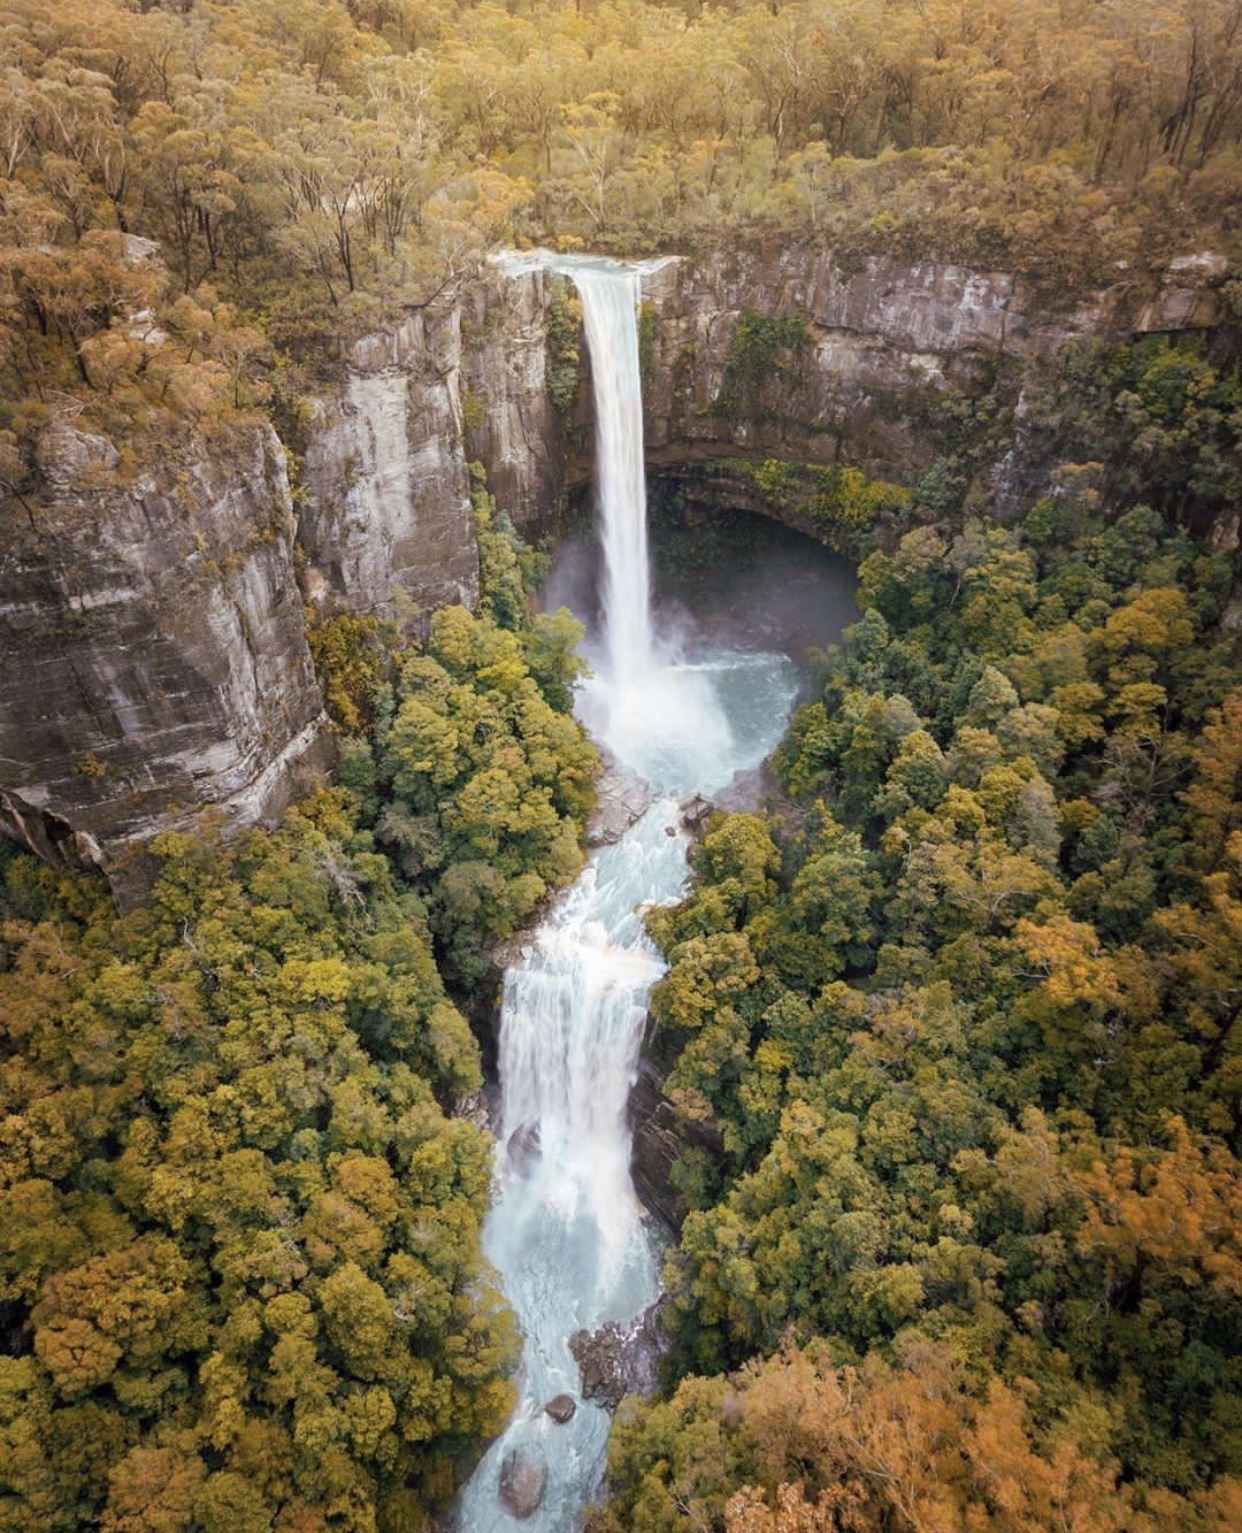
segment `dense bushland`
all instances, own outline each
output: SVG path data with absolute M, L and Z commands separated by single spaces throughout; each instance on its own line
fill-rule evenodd
M 480 1255 L 479 1229 L 490 1191 L 490 1142 L 478 1128 L 446 1112 L 481 1081 L 475 1042 L 436 973 L 422 903 L 399 888 L 338 790 L 291 813 L 282 831 L 224 848 L 205 836 L 164 835 L 152 847 L 163 866 L 149 903 L 119 919 L 99 885 L 42 868 L 24 855 L 4 855 L 0 1171 L 0 1271 L 4 1340 L 0 1371 L 0 1527 L 24 1533 L 74 1528 L 248 1530 L 353 1528 L 418 1526 L 427 1507 L 445 1499 L 480 1438 L 504 1422 L 515 1343 L 512 1321 Z
M 151 847 L 162 868 L 148 902 L 120 918 L 99 884 L 0 850 L 0 1529 L 30 1533 L 97 1527 L 116 1533 L 421 1530 L 510 1410 L 517 1335 L 479 1247 L 491 1182 L 491 1138 L 454 1110 L 482 1084 L 477 1044 L 440 975 L 480 997 L 485 949 L 581 867 L 583 820 L 592 798 L 596 754 L 569 713 L 578 629 L 564 614 L 530 617 L 522 567 L 537 568 L 478 491 L 484 594 L 479 613 L 439 612 L 426 648 L 406 647 L 372 623 L 338 619 L 314 636 L 335 713 L 346 727 L 343 784 L 291 812 L 280 832 L 221 845 L 207 817 L 197 835 L 162 835 Z
M 294 396 L 348 334 L 451 289 L 497 241 L 543 240 L 633 252 L 809 236 L 848 262 L 871 250 L 1027 270 L 1054 296 L 1157 269 L 1172 252 L 1211 245 L 1236 257 L 1241 196 L 1242 36 L 1235 0 L 1004 0 L 985 6 L 950 0 L 815 0 L 709 7 L 649 3 L 460 5 L 451 0 L 2 0 L 0 17 L 0 364 L 7 386 L 0 421 L 0 485 L 21 491 L 29 438 L 62 392 L 84 399 L 96 422 L 122 436 L 179 415 L 206 427 L 223 414 Z M 164 264 L 153 262 L 131 235 L 157 241 Z
M 611 1502 L 598 1529 L 917 1529 L 936 1526 L 1226 1529 L 1241 1505 L 1242 1270 L 1238 997 L 1242 926 L 1242 708 L 1234 642 L 1221 628 L 1232 566 L 1137 498 L 1146 491 L 1169 506 L 1233 498 L 1234 447 L 1211 472 L 1213 429 L 1177 432 L 1188 398 L 1234 400 L 1238 383 L 1191 350 L 1150 344 L 1077 360 L 1058 381 L 1081 440 L 1111 446 L 1108 463 L 1064 465 L 1057 488 L 1012 528 L 975 522 L 919 526 L 860 566 L 861 619 L 821 661 L 816 697 L 799 710 L 774 762 L 781 792 L 767 814 L 717 816 L 693 854 L 694 887 L 681 904 L 648 917 L 672 967 L 652 997 L 677 1113 L 719 1126 L 723 1158 L 687 1150 L 675 1173 L 691 1209 L 665 1269 L 677 1391 L 666 1402 L 627 1409 L 613 1434 Z
M 1190 536 L 1236 511 L 1242 395 L 1220 353 L 1153 343 L 1068 356 L 1026 392 L 1022 426 L 1060 465 L 1051 492 L 1008 529 L 964 511 L 989 401 L 945 401 L 942 457 L 908 495 L 840 468 L 750 464 L 755 486 L 854 548 L 881 532 L 862 569 L 863 619 L 828 657 L 775 762 L 782 794 L 769 813 L 713 822 L 696 853 L 692 894 L 651 922 L 673 965 L 655 1000 L 677 1112 L 719 1123 L 724 1158 L 685 1155 L 677 1173 L 692 1210 L 670 1259 L 671 1393 L 619 1419 L 604 1529 L 772 1533 L 961 1527 L 1224 1531 L 1240 1523 L 1238 1114 L 1242 704 L 1223 628 L 1231 566 Z M 478 1250 L 488 1171 L 486 1139 L 448 1110 L 480 1080 L 476 1046 L 454 1002 L 478 997 L 487 951 L 579 867 L 594 756 L 568 715 L 576 630 L 564 616 L 528 614 L 532 561 L 480 490 L 481 611 L 438 613 L 422 648 L 367 620 L 333 619 L 312 638 L 344 747 L 340 786 L 238 846 L 202 834 L 162 838 L 152 900 L 120 918 L 95 886 L 4 851 L 0 900 L 0 1528 L 29 1533 L 407 1533 L 422 1528 L 506 1410 L 514 1336 Z M 29 516 L 39 430 L 59 412 L 115 438 L 124 475 L 146 448 L 259 409 L 286 423 L 353 333 L 452 292 L 498 240 L 638 251 L 813 239 L 846 267 L 877 251 L 1017 268 L 1057 299 L 1105 282 L 1148 281 L 1172 254 L 1210 246 L 1239 261 L 1242 32 L 1236 0 L 793 0 L 788 4 L 458 4 L 431 0 L 0 0 L 0 494 L 4 515 Z M 796 316 L 750 316 L 740 326 L 717 408 L 735 414 L 800 337 Z M 556 403 L 565 408 L 576 372 L 576 315 L 564 296 L 553 320 Z

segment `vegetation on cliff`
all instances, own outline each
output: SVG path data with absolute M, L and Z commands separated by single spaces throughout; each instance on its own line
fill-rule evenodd
M 468 273 L 497 241 L 557 240 L 625 251 L 728 245 L 749 239 L 811 237 L 847 264 L 872 250 L 1030 271 L 1052 293 L 1157 270 L 1178 247 L 1237 250 L 1242 110 L 1242 34 L 1233 0 L 1007 0 L 983 7 L 952 0 L 806 0 L 719 8 L 651 3 L 465 5 L 443 0 L 3 0 L 0 103 L 0 485 L 21 492 L 38 423 L 68 393 L 119 436 L 177 413 L 197 422 L 297 393 L 306 376 L 328 366 L 341 338 L 404 306 L 423 306 Z
M 332 620 L 314 632 L 313 642 L 342 738 L 342 780 L 359 792 L 361 812 L 401 879 L 425 899 L 439 961 L 454 992 L 488 1003 L 489 947 L 525 924 L 553 890 L 569 882 L 582 869 L 585 820 L 593 805 L 598 755 L 572 714 L 573 684 L 583 668 L 576 651 L 582 629 L 567 611 L 532 613 L 529 590 L 547 562 L 523 543 L 475 473 L 474 508 L 480 550 L 482 596 L 477 614 L 455 606 L 434 613 L 426 645 L 386 645 L 376 624 L 347 618 Z
M 1108 452 L 1108 463 L 1064 465 L 1059 486 L 1012 528 L 977 522 L 920 526 L 860 566 L 861 619 L 822 661 L 815 698 L 800 709 L 774 763 L 784 795 L 770 814 L 717 816 L 695 851 L 691 894 L 648 922 L 672 963 L 651 1004 L 673 1063 L 666 1090 L 682 1118 L 719 1126 L 723 1159 L 686 1151 L 675 1174 L 692 1208 L 665 1270 L 678 1389 L 666 1402 L 628 1407 L 613 1434 L 611 1503 L 594 1528 L 747 1533 L 943 1526 L 1228 1529 L 1242 1504 L 1242 1279 L 1238 993 L 1242 895 L 1242 710 L 1234 644 L 1220 627 L 1233 569 L 1139 498 L 1145 493 L 1184 514 L 1233 494 L 1234 448 L 1211 469 L 1213 430 L 1176 430 L 1190 399 L 1237 401 L 1238 382 L 1191 349 L 1126 347 L 1062 377 L 1062 421 Z

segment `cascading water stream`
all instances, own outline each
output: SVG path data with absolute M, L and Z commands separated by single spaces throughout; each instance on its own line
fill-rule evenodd
M 542 254 L 508 262 L 512 271 L 547 265 L 571 275 L 580 292 L 595 387 L 599 515 L 604 567 L 602 651 L 589 657 L 597 673 L 579 692 L 579 714 L 597 739 L 664 794 L 616 845 L 599 852 L 539 930 L 527 956 L 505 976 L 500 1053 L 502 1132 L 496 1199 L 483 1238 L 524 1332 L 521 1402 L 505 1434 L 490 1449 L 461 1497 L 459 1533 L 575 1533 L 602 1475 L 609 1419 L 602 1407 L 580 1398 L 581 1381 L 567 1342 L 572 1334 L 611 1322 L 632 1326 L 658 1296 L 657 1247 L 632 1189 L 626 1105 L 638 1064 L 648 991 L 664 966 L 642 928 L 639 906 L 676 899 L 685 885 L 687 840 L 680 828 L 678 800 L 691 792 L 718 790 L 739 770 L 757 765 L 778 740 L 797 691 L 796 669 L 784 656 L 717 652 L 694 664 L 679 664 L 651 631 L 637 331 L 638 269 L 609 262 Z M 562 1393 L 578 1402 L 570 1421 L 556 1422 L 543 1406 Z M 504 1505 L 504 1495 L 538 1503 L 520 1518 Z
M 601 541 L 603 548 L 603 614 L 609 676 L 614 690 L 630 689 L 641 683 L 653 667 L 638 334 L 635 318 L 641 292 L 638 269 L 606 271 L 580 267 L 573 276 L 583 301 L 584 328 L 593 371 Z

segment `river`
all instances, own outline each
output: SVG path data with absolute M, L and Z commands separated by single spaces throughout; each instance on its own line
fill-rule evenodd
M 505 975 L 499 1062 L 502 1100 L 496 1195 L 483 1240 L 524 1333 L 520 1402 L 505 1433 L 488 1452 L 459 1501 L 459 1533 L 576 1533 L 602 1476 L 610 1417 L 600 1405 L 584 1400 L 568 1337 L 611 1321 L 631 1328 L 659 1295 L 659 1243 L 632 1190 L 626 1104 L 637 1070 L 649 989 L 664 967 L 642 928 L 641 906 L 678 899 L 686 881 L 688 841 L 680 825 L 680 801 L 724 788 L 738 771 L 755 767 L 778 742 L 798 692 L 800 674 L 787 655 L 708 648 L 689 661 L 652 626 L 637 331 L 639 269 L 592 258 L 539 257 L 573 278 L 581 296 L 596 393 L 598 517 L 603 566 L 599 637 L 588 653 L 594 674 L 579 690 L 578 712 L 593 736 L 660 795 L 620 842 L 597 853 L 541 926 L 525 959 Z M 502 1503 L 501 1478 L 541 1501 L 534 1513 L 519 1520 Z M 564 1394 L 576 1404 L 570 1420 L 558 1423 L 544 1406 Z

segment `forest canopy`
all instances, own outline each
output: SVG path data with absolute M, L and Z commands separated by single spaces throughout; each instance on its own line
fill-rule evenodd
M 490 1182 L 490 1144 L 480 1129 L 445 1111 L 481 1082 L 476 1047 L 465 1021 L 443 992 L 418 900 L 399 892 L 337 792 L 292 812 L 281 832 L 224 848 L 201 836 L 166 835 L 153 847 L 164 868 L 148 903 L 121 919 L 97 886 L 41 868 L 25 855 L 4 856 L 0 1180 L 0 1306 L 5 1344 L 0 1368 L 0 1527 L 22 1533 L 101 1526 L 115 1532 L 193 1527 L 211 1533 L 288 1529 L 374 1528 L 377 1506 L 388 1528 L 418 1526 L 427 1507 L 445 1499 L 480 1437 L 496 1430 L 508 1412 L 515 1332 L 478 1247 Z
M 1196 537 L 1237 517 L 1242 419 L 1238 279 L 1222 282 L 1223 339 L 1077 347 L 1031 376 L 1021 424 L 1054 465 L 1034 501 L 1002 526 L 975 478 L 989 400 L 944 397 L 938 458 L 911 486 L 880 485 L 850 466 L 751 465 L 757 489 L 814 506 L 860 556 L 860 620 L 827 655 L 774 760 L 771 803 L 708 823 L 685 900 L 649 920 L 671 966 L 652 1003 L 673 1112 L 720 1151 L 686 1150 L 674 1172 L 688 1214 L 667 1256 L 668 1387 L 619 1413 L 597 1533 L 911 1533 L 937 1528 L 1223 1533 L 1242 1524 L 1239 955 L 1242 950 L 1242 718 L 1231 557 Z M 566 614 L 531 613 L 540 564 L 476 480 L 482 601 L 437 612 L 421 645 L 370 618 L 330 617 L 309 635 L 341 746 L 340 780 L 266 832 L 226 845 L 211 824 L 157 841 L 151 899 L 121 916 L 94 883 L 0 849 L 0 1530 L 11 1533 L 422 1533 L 509 1409 L 516 1337 L 480 1248 L 490 1143 L 465 1112 L 482 1074 L 465 1010 L 487 1006 L 490 952 L 580 868 L 597 759 L 571 714 L 578 631 Z M 846 268 L 877 252 L 1022 272 L 1050 305 L 1111 283 L 1143 285 L 1188 249 L 1242 259 L 1242 7 L 1237 0 L 801 0 L 713 5 L 587 0 L 0 0 L 0 496 L 19 515 L 43 425 L 65 407 L 118 442 L 121 474 L 154 442 L 264 411 L 295 448 L 303 401 L 360 332 L 451 295 L 500 242 L 639 253 L 815 243 Z M 799 335 L 797 316 L 745 317 L 750 363 L 721 380 L 724 417 Z M 578 315 L 567 299 L 556 312 L 554 400 L 563 413 L 578 382 Z
M 1210 434 L 1188 433 L 1157 470 L 1131 448 L 1070 471 L 1012 527 L 964 518 L 917 526 L 860 564 L 860 619 L 820 661 L 815 697 L 798 711 L 773 763 L 780 790 L 764 813 L 717 815 L 694 850 L 689 896 L 647 919 L 671 966 L 651 998 L 668 1095 L 686 1127 L 713 1129 L 720 1151 L 686 1148 L 673 1171 L 688 1211 L 664 1272 L 676 1391 L 660 1402 L 623 1407 L 610 1452 L 612 1500 L 594 1516 L 593 1532 L 815 1533 L 944 1527 L 1220 1530 L 1234 1527 L 1242 1500 L 1242 1177 L 1237 1156 L 1242 1094 L 1238 1008 L 1242 920 L 1242 696 L 1229 621 L 1233 558 L 1209 550 L 1139 498 L 1184 473 Z M 1062 403 L 1092 446 L 1106 445 L 1110 407 L 1184 367 L 1238 387 L 1197 351 L 1149 341 L 1062 371 Z
M 293 356 L 321 368 L 336 339 L 403 305 L 424 305 L 462 279 L 497 242 L 556 242 L 635 254 L 793 235 L 831 244 L 842 259 L 880 249 L 1029 271 L 1053 293 L 1160 267 L 1178 244 L 1236 251 L 1242 192 L 1242 33 L 1235 0 L 793 0 L 786 4 L 456 4 L 446 0 L 4 0 L 0 7 L 0 360 L 11 395 L 0 418 L 0 482 L 20 482 L 22 446 L 53 389 L 72 391 L 120 421 L 173 412 L 197 421 L 298 390 L 282 371 Z M 156 240 L 164 263 L 152 264 L 142 240 Z

